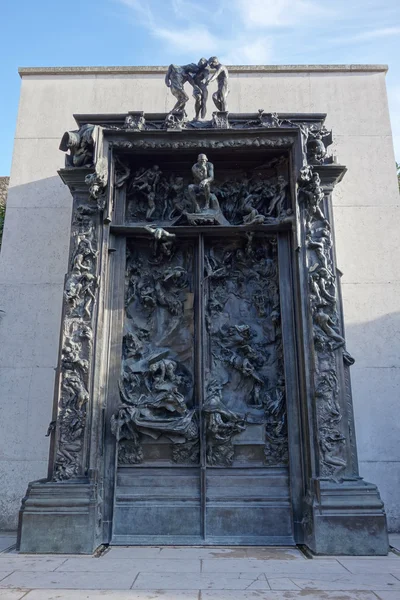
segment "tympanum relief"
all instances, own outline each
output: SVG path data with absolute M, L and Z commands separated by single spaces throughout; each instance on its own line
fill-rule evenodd
M 289 201 L 287 176 L 282 174 L 285 170 L 285 158 L 275 159 L 247 172 L 240 173 L 237 178 L 219 173 L 205 153 L 201 153 L 192 167 L 192 180 L 188 173 L 189 169 L 178 172 L 164 173 L 157 164 L 147 168 L 139 167 L 127 180 L 127 198 L 126 221 L 134 223 L 158 223 L 166 227 L 173 225 L 253 225 L 289 223 L 293 221 L 293 212 Z

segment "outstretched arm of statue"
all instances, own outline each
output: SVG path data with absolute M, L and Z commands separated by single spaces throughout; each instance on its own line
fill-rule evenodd
M 215 72 L 215 73 L 209 75 L 206 81 L 206 85 L 207 85 L 211 83 L 217 79 L 220 74 L 222 70 L 222 64 L 220 67 L 219 66 Z

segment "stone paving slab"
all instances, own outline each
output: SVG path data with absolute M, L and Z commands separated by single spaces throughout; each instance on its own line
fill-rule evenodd
M 202 572 L 208 572 L 235 573 L 247 571 L 268 573 L 272 575 L 287 574 L 291 575 L 300 574 L 308 574 L 312 577 L 321 574 L 327 574 L 331 573 L 338 574 L 345 574 L 349 572 L 336 560 L 325 560 L 320 562 L 316 560 L 293 561 L 267 560 L 247 559 L 249 560 L 229 559 L 222 560 L 208 559 L 202 560 Z
M 367 574 L 359 575 L 349 574 L 346 576 L 340 576 L 336 577 L 326 576 L 323 578 L 316 578 L 307 580 L 306 578 L 291 577 L 292 581 L 301 589 L 320 590 L 342 590 L 346 591 L 355 590 L 375 591 L 396 590 L 400 599 L 400 581 L 390 574 L 382 575 L 377 574 L 365 575 Z
M 205 590 L 209 589 L 222 590 L 268 590 L 275 589 L 280 591 L 285 590 L 299 590 L 352 591 L 397 590 L 400 599 L 400 581 L 390 574 L 384 575 L 356 575 L 338 576 L 326 575 L 322 578 L 292 577 L 283 578 L 269 577 L 264 578 L 261 573 L 253 578 L 245 578 L 231 574 L 211 573 L 194 574 L 190 573 L 157 573 L 141 572 L 133 585 L 133 589 L 154 589 L 187 590 L 198 589 Z
M 167 591 L 163 590 L 155 591 L 130 590 L 126 591 L 121 591 L 99 590 L 95 591 L 89 590 L 43 590 L 31 590 L 24 598 L 24 600 L 199 600 L 199 590 L 189 591 Z
M 317 596 L 315 591 L 282 592 L 268 591 L 235 591 L 231 592 L 211 591 L 204 591 L 199 594 L 198 590 L 181 592 L 173 591 L 144 591 L 138 590 L 120 591 L 64 590 L 37 590 L 25 591 L 15 591 L 15 595 L 2 596 L 0 590 L 0 600 L 20 600 L 23 596 L 24 600 L 305 600 L 378 600 L 398 600 L 398 597 L 390 596 L 378 596 L 370 592 L 319 592 Z M 9 594 L 14 592 L 2 590 Z
M 223 592 L 205 591 L 201 593 L 201 600 L 377 600 L 377 596 L 372 592 L 330 592 L 320 591 L 316 593 L 313 589 L 308 591 L 281 591 L 255 591 L 233 592 Z M 399 600 L 397 598 L 393 600 Z
M 294 583 L 290 578 L 284 577 L 268 577 L 267 581 L 271 590 L 280 591 L 294 590 L 299 591 L 299 586 Z M 261 579 L 257 579 L 257 580 L 251 583 L 248 589 L 251 590 L 260 590 L 265 589 Z
M 400 556 L 392 552 L 386 557 L 315 557 L 310 560 L 296 548 L 262 548 L 236 547 L 232 548 L 178 547 L 112 547 L 99 557 L 84 555 L 32 555 L 4 552 L 0 554 L 0 600 L 234 600 L 400 600 Z
M 0 600 L 19 600 L 25 596 L 29 590 L 7 590 L 5 589 L 1 590 L 0 588 Z
M 108 572 L 104 573 L 100 572 L 40 572 L 15 571 L 4 578 L 0 580 L 0 588 L 51 589 L 72 589 L 113 590 L 130 589 L 138 573 L 134 572 L 125 573 L 121 568 L 116 572 L 112 573 Z
M 376 591 L 376 596 L 381 600 L 399 600 L 399 593 L 396 591 L 378 591 L 377 593 Z
M 53 571 L 58 567 L 62 566 L 66 562 L 67 558 L 48 557 L 44 558 L 40 556 L 11 554 L 2 554 L 0 557 L 0 571 L 12 571 L 16 570 L 35 571 Z M 80 561 L 83 564 L 87 561 Z
M 128 571 L 133 572 L 137 572 L 148 571 L 150 566 L 152 572 L 160 573 L 165 572 L 176 572 L 177 570 L 181 573 L 200 573 L 201 564 L 200 560 L 195 560 L 191 559 L 187 560 L 160 559 L 122 559 L 112 559 L 104 560 L 102 556 L 101 558 L 93 558 L 90 560 L 82 561 L 78 558 L 66 559 L 56 571 L 68 571 L 77 572 L 81 571 L 90 572 L 116 572 L 120 571 L 124 572 Z
M 380 574 L 391 573 L 395 575 L 400 575 L 400 557 L 393 555 L 390 557 L 383 557 L 385 558 L 376 557 L 375 560 L 365 560 L 361 558 L 338 558 L 338 562 L 346 568 L 350 572 L 354 574 L 363 574 L 376 573 Z
M 162 548 L 158 547 L 112 547 L 102 556 L 102 560 L 107 559 L 117 559 L 148 558 L 159 558 L 160 553 Z
M 137 578 L 131 589 L 152 590 L 205 590 L 209 589 L 222 590 L 245 590 L 251 585 L 252 580 L 232 576 L 231 574 L 225 575 L 218 573 L 213 574 L 175 573 L 167 573 L 141 572 Z M 264 589 L 271 589 L 265 578 L 262 584 Z

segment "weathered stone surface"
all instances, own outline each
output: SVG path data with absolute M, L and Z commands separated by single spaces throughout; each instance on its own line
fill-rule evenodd
M 15 571 L 0 581 L 0 588 L 16 588 L 57 589 L 61 588 L 76 589 L 91 589 L 96 590 L 100 589 L 111 590 L 130 589 L 138 573 L 134 571 L 130 572 L 124 572 L 118 571 L 113 573 L 85 572 L 75 573 L 72 577 L 70 573 L 57 571 L 53 572 L 21 571 Z
M 28 209 L 24 207 L 20 208 L 8 207 L 7 211 L 4 231 L 2 251 L 0 257 L 0 284 L 36 284 L 63 283 L 64 276 L 67 268 L 71 211 L 70 207 L 61 208 L 36 208 Z
M 334 206 L 335 234 L 338 241 L 336 247 L 338 268 L 344 271 L 342 283 L 357 283 L 392 284 L 400 280 L 399 272 L 397 265 L 400 259 L 400 249 L 397 243 L 397 221 L 400 211 L 398 206 L 387 207 L 384 211 L 381 207 L 373 206 L 364 207 Z M 344 310 L 346 316 L 346 304 Z
M 333 592 L 308 590 L 296 591 L 265 591 L 254 591 L 233 591 L 229 592 L 223 591 L 202 591 L 202 599 L 205 600 L 293 600 L 316 600 L 316 598 L 319 600 L 376 600 L 376 595 L 372 592 Z
M 20 600 L 26 595 L 27 591 L 28 590 L 6 590 L 2 589 L 4 590 L 0 590 L 0 600 Z
M 228 559 L 221 560 L 207 559 L 203 560 L 203 566 L 202 573 L 231 573 L 233 578 L 235 573 L 263 573 L 274 576 L 294 576 L 296 573 L 313 577 L 331 574 L 338 575 L 346 573 L 345 569 L 338 561 L 327 559 L 323 561 L 305 561 L 301 560 L 291 561 L 249 559 L 251 560 Z
M 377 574 L 363 574 L 361 575 L 345 575 L 333 578 L 331 577 L 325 577 L 321 579 L 308 580 L 295 577 L 292 578 L 293 582 L 302 590 L 336 590 L 345 591 L 349 590 L 359 591 L 363 590 L 367 591 L 372 590 L 395 590 L 400 591 L 400 581 L 394 576 L 389 574 L 385 575 Z
M 122 564 L 120 558 L 103 560 L 94 560 L 87 562 L 81 561 L 80 558 L 72 558 L 65 561 L 59 569 L 66 572 L 79 572 L 83 571 L 92 572 L 117 572 L 123 564 L 124 570 L 131 572 L 144 572 L 148 568 L 149 558 L 123 559 Z M 175 572 L 177 567 L 177 559 L 165 559 L 159 560 L 156 558 L 150 558 L 152 567 L 157 573 Z M 199 560 L 183 558 L 179 560 L 179 569 L 180 573 L 200 573 L 201 564 Z
M 0 476 L 3 486 L 3 490 L 0 499 L 0 530 L 17 530 L 18 510 L 22 498 L 26 491 L 26 482 L 32 478 L 37 479 L 47 476 L 47 460 L 41 461 L 18 460 L 2 459 L 0 462 Z
M 26 597 L 30 600 L 198 600 L 199 594 L 198 590 L 190 591 L 173 591 L 173 599 L 171 596 L 171 592 L 163 590 L 149 591 L 136 590 L 122 591 L 109 590 L 105 591 L 95 590 L 65 590 L 59 589 L 55 590 L 31 590 Z M 15 600 L 10 596 L 11 598 L 5 597 L 5 600 Z M 0 599 L 3 598 L 0 590 Z M 19 597 L 14 599 L 19 600 Z M 367 597 L 366 600 L 371 600 Z
M 386 408 L 396 413 L 400 391 L 400 368 L 366 367 L 355 365 L 352 371 L 352 381 L 356 387 L 356 392 L 353 399 L 356 419 L 356 431 L 358 448 L 364 462 L 370 461 L 386 463 L 388 455 L 393 463 L 400 461 L 400 452 L 397 441 L 399 437 L 399 425 L 396 419 L 388 420 L 382 408 L 382 403 L 375 401 L 381 394 Z M 381 491 L 384 495 L 393 482 L 388 481 Z M 371 368 L 375 371 L 373 381 L 369 381 Z M 380 439 L 378 431 L 385 431 L 384 439 Z
M 0 556 L 0 569 L 4 571 L 23 571 L 44 573 L 47 572 L 53 572 L 65 562 L 65 558 L 49 557 L 40 557 L 24 556 L 16 554 L 5 554 Z
M 400 568 L 400 558 L 394 554 L 390 554 L 386 557 L 375 557 L 372 561 L 359 558 L 341 557 L 338 560 L 350 573 L 358 575 L 375 573 L 378 574 L 391 574 L 398 577 Z
M 354 73 L 350 76 L 341 76 L 328 73 L 320 77 L 310 77 L 311 110 L 317 112 L 326 112 L 328 116 L 326 124 L 328 128 L 334 127 L 335 134 L 348 136 L 357 135 L 382 135 L 391 136 L 391 129 L 387 103 L 385 80 L 379 73 L 372 73 L 367 77 L 361 73 Z M 360 102 L 360 98 L 368 97 L 368 102 Z
M 17 364 L 19 369 L 34 368 L 56 367 L 58 358 L 59 327 L 62 305 L 62 283 L 42 284 L 28 283 L 20 285 L 1 283 L 2 293 L 1 303 L 4 314 L 0 322 L 0 330 L 3 342 L 0 348 L 0 368 L 14 368 Z M 29 306 L 29 310 L 21 310 L 22 306 Z
M 31 139 L 15 139 L 11 177 L 12 177 L 12 186 L 9 190 L 8 206 L 16 208 L 20 207 L 29 208 L 56 208 L 65 209 L 72 206 L 72 197 L 56 172 L 64 166 L 64 159 L 58 148 L 60 143 L 58 138 L 33 138 Z
M 342 295 L 345 308 L 346 326 L 345 324 L 347 346 L 356 359 L 355 368 L 396 369 L 400 368 L 400 348 L 394 342 L 400 334 L 400 318 L 399 305 L 400 283 L 395 281 L 384 283 L 342 283 Z M 370 340 L 374 340 L 373 345 Z
M 333 206 L 340 206 L 365 207 L 376 206 L 386 211 L 386 207 L 399 205 L 398 189 L 396 179 L 393 175 L 395 170 L 395 160 L 391 136 L 375 135 L 336 135 L 336 129 L 332 144 L 329 148 L 329 152 L 340 158 L 340 162 L 346 165 L 348 172 L 342 181 L 335 187 L 333 195 Z M 379 165 L 380 182 L 378 191 L 376 181 L 377 175 L 376 168 L 372 167 L 373 163 Z
M 308 561 L 304 557 L 292 560 L 256 560 L 251 558 L 231 559 L 224 558 L 212 559 L 212 563 L 221 563 L 221 571 L 200 573 L 201 558 L 185 560 L 182 554 L 165 560 L 168 570 L 162 567 L 163 559 L 159 558 L 164 548 L 156 547 L 114 548 L 97 558 L 81 556 L 67 559 L 62 556 L 49 555 L 42 557 L 13 554 L 0 554 L 0 600 L 20 600 L 22 594 L 29 600 L 102 600 L 107 598 L 118 600 L 196 600 L 200 598 L 208 600 L 377 600 L 397 600 L 399 593 L 399 571 L 400 559 L 395 553 L 383 558 L 364 557 L 314 558 Z M 135 558 L 106 559 L 121 550 L 135 551 Z M 265 566 L 268 570 L 262 573 L 248 567 L 254 563 Z M 186 565 L 193 563 L 198 565 L 197 572 L 186 572 Z M 222 549 L 234 553 L 244 549 L 231 547 Z M 192 548 L 169 548 L 177 552 L 198 549 Z M 135 561 L 140 567 L 140 572 L 134 565 Z M 227 567 L 227 573 L 223 572 L 224 563 Z M 158 557 L 152 559 L 150 551 Z M 276 552 L 285 552 L 284 548 Z
M 361 457 L 360 464 L 360 475 L 369 481 L 374 481 L 381 491 L 383 500 L 386 506 L 390 507 L 389 531 L 395 532 L 400 530 L 400 501 L 398 491 L 398 486 L 400 486 L 400 462 L 393 459 L 364 461 Z

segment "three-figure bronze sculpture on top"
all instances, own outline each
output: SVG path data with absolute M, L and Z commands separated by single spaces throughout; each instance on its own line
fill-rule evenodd
M 185 108 L 189 98 L 184 88 L 185 83 L 189 83 L 193 88 L 193 96 L 195 100 L 195 121 L 205 118 L 207 110 L 208 90 L 209 84 L 216 80 L 218 85 L 218 90 L 212 96 L 215 105 L 218 111 L 225 113 L 227 112 L 227 97 L 229 93 L 228 79 L 229 81 L 228 71 L 226 67 L 222 65 L 217 57 L 212 57 L 208 59 L 201 58 L 197 64 L 193 63 L 182 66 L 171 64 L 168 69 L 165 79 L 165 83 L 177 100 L 175 105 L 169 114 L 173 120 L 174 117 L 183 118 L 187 116 Z

